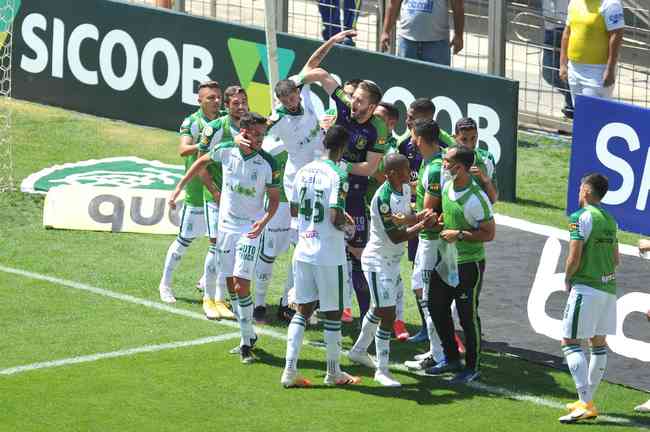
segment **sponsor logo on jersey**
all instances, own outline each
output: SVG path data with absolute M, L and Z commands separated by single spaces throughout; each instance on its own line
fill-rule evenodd
M 367 144 L 367 141 L 365 137 L 359 137 L 356 142 L 355 144 L 355 148 L 358 150 L 364 150 Z
M 181 165 L 173 165 L 160 162 L 147 160 L 136 157 L 115 157 L 103 159 L 82 161 L 49 167 L 30 175 L 24 179 L 21 185 L 21 192 L 45 194 L 53 187 L 71 185 L 84 185 L 104 187 L 163 190 L 172 190 L 183 175 L 185 168 Z

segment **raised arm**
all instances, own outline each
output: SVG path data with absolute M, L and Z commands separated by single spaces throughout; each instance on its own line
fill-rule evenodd
M 180 144 L 179 142 L 178 152 L 181 157 L 185 157 L 194 154 L 198 151 L 198 144 L 195 144 L 192 137 L 183 134 L 180 138 Z
M 307 73 L 314 69 L 319 67 L 321 62 L 326 56 L 334 45 L 342 42 L 348 37 L 356 37 L 357 33 L 355 30 L 349 30 L 338 33 L 325 42 L 313 53 L 304 66 L 301 72 L 303 74 Z
M 176 200 L 189 181 L 199 174 L 212 160 L 210 154 L 205 154 L 196 160 L 190 168 L 181 179 L 177 185 L 171 196 L 169 200 L 169 205 L 172 209 L 176 207 Z

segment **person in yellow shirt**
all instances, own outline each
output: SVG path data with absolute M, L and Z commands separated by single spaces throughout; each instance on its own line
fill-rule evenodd
M 579 94 L 602 97 L 611 97 L 614 83 L 619 50 L 622 40 L 625 23 L 623 8 L 621 0 L 571 0 L 568 7 L 567 21 L 562 38 L 560 60 L 560 78 L 568 82 L 573 98 Z

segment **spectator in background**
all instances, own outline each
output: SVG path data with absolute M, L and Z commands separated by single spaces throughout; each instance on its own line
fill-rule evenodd
M 361 6 L 361 0 L 343 0 L 344 4 L 343 11 L 343 25 L 341 25 L 341 15 L 340 0 L 318 0 L 318 5 L 323 24 L 322 37 L 326 41 L 336 34 L 344 30 L 351 30 L 355 29 Z M 346 37 L 342 44 L 350 46 L 356 46 L 352 37 Z
M 562 111 L 566 118 L 573 119 L 573 103 L 568 83 L 560 79 L 559 73 L 560 63 L 560 52 L 562 36 L 565 26 L 569 0 L 543 0 L 543 13 L 545 29 L 544 38 L 544 43 L 546 47 L 543 51 L 543 63 L 542 74 L 545 81 L 550 85 L 558 90 L 565 97 L 565 105 Z
M 560 67 L 560 78 L 569 84 L 573 98 L 580 94 L 592 96 L 611 97 L 615 81 L 616 67 L 625 24 L 623 8 L 621 0 L 571 0 L 569 4 L 566 26 L 563 33 L 561 46 Z
M 156 7 L 160 7 L 170 9 L 172 8 L 172 0 L 155 0 L 155 5 Z
M 453 47 L 453 53 L 458 54 L 463 48 L 464 16 L 464 0 L 389 0 L 384 21 L 384 27 L 380 40 L 381 51 L 386 51 L 389 46 L 391 33 L 394 29 L 399 10 L 400 26 L 398 34 L 398 55 L 400 56 L 449 66 L 451 62 L 450 47 Z M 449 2 L 453 10 L 454 30 L 454 35 L 450 43 L 449 8 Z

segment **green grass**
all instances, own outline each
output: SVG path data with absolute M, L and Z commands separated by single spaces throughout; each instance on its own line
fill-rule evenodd
M 311 431 L 418 430 L 430 425 L 440 430 L 495 431 L 524 427 L 537 431 L 565 430 L 556 420 L 562 411 L 462 386 L 451 386 L 445 380 L 399 372 L 395 375 L 406 385 L 400 389 L 383 389 L 374 384 L 368 370 L 343 363 L 345 369 L 364 377 L 363 385 L 346 389 L 322 388 L 324 351 L 316 347 L 304 346 L 300 366 L 305 375 L 318 385 L 310 390 L 282 390 L 279 384 L 285 348 L 283 340 L 262 336 L 257 354 L 261 361 L 247 368 L 226 351 L 235 343 L 230 341 L 45 369 L 0 377 L 0 431 L 87 430 L 284 430 L 298 428 Z M 89 293 L 0 271 L 0 291 L 4 302 L 0 340 L 0 368 L 154 344 L 186 340 L 232 332 L 232 328 Z M 0 194 L 0 265 L 58 277 L 158 302 L 157 286 L 165 253 L 173 237 L 165 236 L 48 230 L 42 228 L 43 197 L 14 193 Z M 17 180 L 52 164 L 113 156 L 133 155 L 175 164 L 176 134 L 105 120 L 36 105 L 15 102 L 12 132 Z M 519 164 L 535 164 L 535 151 L 544 150 L 545 168 L 553 171 L 553 175 L 527 170 L 527 181 L 519 180 L 520 196 L 527 198 L 516 204 L 499 204 L 499 212 L 564 228 L 562 209 L 553 206 L 563 202 L 563 190 L 552 191 L 533 182 L 562 187 L 562 163 L 566 165 L 568 150 L 549 146 L 552 158 L 545 148 L 522 148 Z M 537 396 L 560 403 L 576 397 L 572 381 L 568 373 L 494 353 L 485 353 L 483 383 Z M 200 273 L 207 244 L 203 238 L 190 248 L 175 274 L 176 308 L 200 313 L 200 295 L 193 287 Z M 631 414 L 632 407 L 648 398 L 647 394 L 604 382 L 596 402 L 604 413 L 650 426 L 650 419 Z M 273 304 L 279 296 L 287 266 L 286 256 L 279 259 L 268 298 Z M 393 342 L 392 360 L 401 362 L 413 355 L 413 347 Z M 356 335 L 354 326 L 345 326 L 343 346 L 349 349 Z M 417 312 L 411 296 L 407 296 L 407 321 L 415 324 Z M 589 430 L 610 432 L 615 425 L 599 419 Z M 305 336 L 311 341 L 322 341 L 321 328 L 311 328 Z M 274 321 L 268 327 L 284 334 L 286 327 Z

